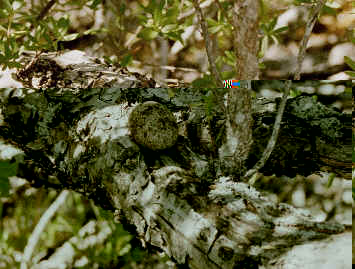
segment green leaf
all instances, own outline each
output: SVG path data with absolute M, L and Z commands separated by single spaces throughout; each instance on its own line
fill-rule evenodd
M 0 31 L 1 31 L 5 33 L 7 33 L 7 30 L 4 26 L 0 25 Z
M 355 71 L 355 61 L 353 61 L 350 57 L 346 56 L 344 56 L 344 60 L 347 65 L 354 71 Z
M 94 35 L 100 33 L 107 33 L 108 31 L 108 29 L 104 28 L 91 28 L 83 32 L 83 35 Z
M 323 14 L 336 15 L 337 13 L 336 9 L 333 8 L 326 5 L 324 5 L 322 9 L 322 12 Z
M 214 26 L 209 28 L 209 32 L 212 34 L 214 34 L 221 31 L 223 29 L 223 25 L 216 25 L 218 26 Z
M 161 30 L 162 33 L 167 33 L 175 31 L 178 29 L 178 25 L 176 24 L 169 24 L 164 26 L 163 26 Z
M 101 0 L 91 0 L 93 1 L 89 4 L 89 8 L 93 10 L 97 8 L 97 6 L 103 1 Z
M 264 55 L 267 49 L 269 40 L 268 35 L 266 35 L 262 38 L 260 50 L 258 56 L 260 58 L 262 58 Z
M 235 71 L 233 70 L 229 71 L 225 71 L 221 72 L 221 75 L 223 80 L 232 79 L 235 77 Z
M 233 51 L 227 51 L 229 50 L 225 51 L 225 53 L 226 57 L 222 57 L 223 62 L 224 62 L 229 65 L 231 66 L 235 66 L 236 62 L 236 57 Z
M 139 22 L 142 24 L 147 24 L 148 20 L 148 17 L 145 15 L 140 14 L 135 17 L 139 20 Z
M 75 40 L 79 35 L 79 33 L 72 33 L 74 34 L 69 34 L 64 36 L 61 40 L 64 41 L 68 41 Z
M 351 35 L 350 34 L 349 39 L 354 45 L 355 43 L 355 29 L 353 29 L 353 35 Z
M 215 26 L 219 25 L 219 23 L 215 20 L 211 18 L 207 18 L 207 22 L 208 26 L 212 27 Z
M 270 31 L 274 29 L 276 25 L 277 21 L 277 17 L 274 17 L 270 23 L 268 28 L 269 30 Z
M 231 51 L 227 51 L 229 50 L 225 51 L 225 54 L 227 57 L 228 58 L 235 61 L 236 57 L 234 53 Z
M 131 63 L 133 59 L 133 56 L 130 54 L 128 54 L 124 56 L 120 62 L 120 65 L 123 67 L 125 67 Z
M 179 5 L 177 1 L 172 7 L 169 7 L 162 21 L 164 25 L 169 24 L 173 24 L 177 23 L 177 19 L 179 15 Z
M 7 11 L 11 11 L 12 14 L 12 6 L 9 0 L 2 0 L 2 3 L 6 6 L 4 7 Z
M 153 20 L 155 24 L 156 25 L 160 25 L 161 23 L 162 15 L 163 15 L 161 11 L 157 9 L 155 9 L 153 13 Z
M 124 13 L 126 9 L 126 4 L 125 3 L 121 3 L 121 5 L 119 9 L 119 14 L 124 15 Z
M 263 23 L 263 25 L 262 23 L 260 27 L 262 31 L 266 34 L 268 31 L 267 25 Z
M 164 37 L 166 37 L 170 39 L 175 41 L 177 40 L 181 42 L 183 45 L 184 43 L 184 42 L 181 37 L 182 31 L 183 30 L 180 30 L 176 32 L 170 32 L 166 34 L 164 34 Z
M 62 17 L 56 22 L 58 23 L 56 23 L 59 28 L 68 28 L 70 23 L 68 18 L 66 17 Z
M 335 173 L 330 173 L 329 176 L 328 181 L 327 188 L 331 187 L 331 186 L 333 182 L 335 177 Z
M 279 44 L 279 41 L 277 35 L 272 34 L 272 35 L 269 36 L 271 37 L 275 44 Z
M 273 31 L 272 33 L 277 34 L 281 33 L 282 32 L 287 31 L 289 27 L 287 26 L 283 26 L 285 27 L 281 27 L 274 30 Z
M 345 71 L 346 74 L 353 78 L 355 78 L 355 71 Z
M 197 79 L 192 82 L 192 87 L 197 88 L 207 88 L 216 87 L 214 79 L 209 75 L 205 75 L 201 78 Z
M 294 3 L 295 5 L 299 5 L 303 3 L 311 3 L 314 1 L 310 0 L 295 0 Z
M 156 38 L 159 34 L 159 32 L 158 32 L 152 28 L 146 28 L 142 30 L 138 35 L 138 37 L 140 37 L 146 40 L 152 40 Z
M 301 95 L 302 93 L 302 91 L 295 89 L 291 89 L 290 92 L 290 96 L 292 97 L 296 97 Z
M 159 1 L 156 4 L 154 0 L 154 5 L 152 7 L 152 12 L 154 23 L 157 25 L 161 25 L 161 23 L 163 15 L 163 11 L 165 3 L 165 1 Z
M 231 53 L 231 51 L 225 51 L 226 56 L 223 56 L 217 59 L 219 60 L 216 61 L 221 62 L 222 62 L 231 66 L 235 66 L 236 59 L 234 54 Z M 220 68 L 222 65 L 223 64 L 220 64 Z

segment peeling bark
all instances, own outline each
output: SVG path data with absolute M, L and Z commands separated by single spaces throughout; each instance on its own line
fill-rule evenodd
M 192 102 L 197 104 L 203 100 L 202 91 L 187 89 L 176 89 L 174 97 L 169 96 L 168 89 L 124 89 L 120 88 L 92 89 L 1 89 L 0 94 L 0 104 L 3 120 L 0 126 L 0 136 L 23 151 L 25 155 L 24 161 L 19 166 L 18 176 L 23 176 L 45 186 L 49 181 L 58 188 L 69 188 L 84 194 L 103 207 L 114 211 L 120 222 L 134 228 L 136 234 L 144 244 L 157 246 L 179 263 L 184 263 L 193 268 L 238 268 L 266 266 L 296 246 L 344 232 L 344 225 L 325 222 L 317 223 L 297 209 L 285 204 L 276 204 L 267 199 L 250 185 L 233 181 L 231 175 L 213 178 L 207 152 L 212 149 L 203 107 L 191 107 Z M 303 96 L 288 100 L 278 144 L 267 164 L 265 172 L 290 173 L 297 171 L 303 174 L 314 173 L 326 165 L 336 173 L 346 175 L 350 163 L 351 143 L 347 140 L 350 129 L 350 117 L 317 103 L 313 98 Z M 163 150 L 150 150 L 135 143 L 130 134 L 128 122 L 130 114 L 139 103 L 152 100 L 165 105 L 176 117 L 179 129 L 179 136 L 175 145 Z M 252 107 L 253 119 L 253 142 L 249 156 L 250 160 L 262 153 L 269 135 L 277 107 L 277 102 L 261 99 L 254 102 Z M 202 131 L 188 131 L 194 119 Z M 195 151 L 192 146 L 192 140 L 206 148 Z M 325 162 L 325 158 L 338 161 L 335 167 L 333 162 Z

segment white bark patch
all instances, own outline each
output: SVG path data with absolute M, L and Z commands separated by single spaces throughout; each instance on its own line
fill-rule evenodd
M 88 138 L 99 137 L 102 142 L 120 137 L 125 136 L 129 134 L 128 127 L 128 118 L 129 112 L 134 108 L 126 108 L 127 104 L 125 103 L 120 105 L 108 106 L 91 112 L 84 116 L 79 122 L 76 130 L 78 134 L 86 128 L 90 128 L 89 134 L 85 137 Z
M 85 152 L 86 148 L 82 145 L 81 144 L 77 144 L 74 150 L 73 154 L 73 158 L 75 158 L 79 157 L 79 156 L 81 153 Z
M 312 269 L 316 268 L 329 269 L 351 269 L 352 251 L 352 237 L 350 232 L 337 235 L 333 235 L 327 239 L 320 241 L 316 241 L 293 247 L 293 249 L 280 257 L 276 263 L 271 266 L 267 266 L 266 269 Z

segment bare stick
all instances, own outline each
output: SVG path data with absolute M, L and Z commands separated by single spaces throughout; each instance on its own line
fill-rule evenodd
M 26 269 L 28 268 L 28 264 L 30 260 L 35 247 L 40 238 L 40 236 L 45 228 L 50 219 L 51 219 L 58 209 L 65 201 L 69 193 L 69 191 L 65 190 L 60 193 L 60 194 L 42 216 L 40 220 L 36 226 L 33 232 L 28 240 L 28 242 L 24 250 L 24 252 L 21 264 L 21 269 Z
M 296 70 L 294 76 L 294 80 L 300 80 L 300 76 L 302 64 L 305 56 L 306 47 L 310 37 L 312 31 L 316 21 L 317 21 L 318 16 L 326 1 L 327 0 L 319 0 L 315 7 L 314 8 L 310 13 L 310 17 L 307 22 L 304 35 L 300 46 L 298 55 L 297 60 Z
M 288 80 L 287 80 L 285 84 L 285 91 L 283 95 L 282 99 L 276 118 L 274 125 L 273 132 L 270 139 L 269 138 L 268 144 L 262 155 L 261 159 L 255 164 L 253 168 L 248 171 L 247 172 L 244 177 L 244 178 L 248 178 L 254 174 L 263 167 L 270 156 L 276 144 L 280 128 L 281 121 L 284 110 L 286 105 L 287 97 L 289 94 L 292 81 Z
M 41 11 L 37 18 L 37 22 L 41 21 L 48 13 L 51 8 L 56 4 L 57 0 L 52 0 L 50 1 L 49 1 L 46 5 Z
M 280 128 L 281 121 L 282 117 L 285 107 L 288 95 L 289 95 L 292 82 L 288 80 L 285 85 L 285 91 L 282 97 L 282 100 L 275 120 L 273 132 L 266 148 L 260 160 L 256 163 L 254 167 L 245 174 L 244 178 L 248 178 L 254 174 L 263 167 L 270 156 L 276 144 Z M 320 0 L 315 7 L 311 13 L 310 17 L 306 25 L 306 29 L 300 47 L 297 59 L 297 66 L 296 71 L 294 76 L 294 80 L 300 80 L 300 75 L 301 67 L 305 54 L 306 46 L 315 23 L 322 8 L 325 3 L 325 0 Z
M 211 69 L 213 75 L 216 80 L 216 83 L 218 87 L 223 88 L 222 78 L 221 77 L 217 69 L 216 62 L 216 58 L 213 49 L 212 41 L 209 35 L 208 30 L 208 26 L 206 20 L 205 20 L 201 9 L 198 3 L 198 0 L 194 0 L 193 2 L 195 8 L 198 13 L 199 16 L 198 16 L 202 31 L 205 42 L 205 44 L 207 55 Z

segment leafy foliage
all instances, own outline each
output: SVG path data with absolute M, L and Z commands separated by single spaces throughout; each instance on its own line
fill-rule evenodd
M 165 5 L 166 1 L 161 1 L 151 0 L 147 6 L 138 3 L 141 8 L 143 12 L 139 17 L 141 24 L 144 28 L 138 36 L 148 41 L 160 36 L 173 40 L 178 40 L 183 43 L 181 36 L 184 30 L 184 25 L 177 24 L 177 20 L 179 13 L 179 2 L 175 0 L 173 1 L 167 1 L 169 5 Z
M 193 8 L 193 0 L 182 1 L 174 0 L 132 1 L 127 2 L 121 1 L 114 3 L 115 8 L 110 10 L 115 18 L 112 25 L 104 25 L 108 28 L 90 28 L 81 32 L 74 27 L 73 20 L 68 15 L 74 10 L 80 10 L 85 7 L 94 10 L 111 8 L 106 1 L 98 0 L 88 0 L 64 1 L 56 2 L 54 7 L 48 7 L 39 5 L 31 6 L 26 0 L 2 0 L 0 4 L 0 64 L 2 68 L 21 68 L 24 63 L 18 60 L 22 52 L 26 50 L 32 50 L 38 52 L 56 51 L 61 50 L 66 42 L 75 40 L 88 35 L 97 37 L 99 33 L 105 36 L 115 36 L 119 39 L 118 43 L 112 42 L 112 46 L 116 47 L 118 51 L 105 56 L 108 62 L 119 63 L 124 67 L 128 66 L 141 57 L 137 51 L 158 38 L 162 38 L 176 44 L 180 42 L 183 48 L 187 48 L 190 40 L 185 37 L 191 29 L 196 26 L 197 12 L 190 12 Z M 216 65 L 222 79 L 230 79 L 235 78 L 235 72 L 236 64 L 235 53 L 238 49 L 238 42 L 232 38 L 234 29 L 233 22 L 234 17 L 233 7 L 234 1 L 218 1 L 203 7 L 203 11 L 211 39 L 215 40 L 220 51 L 216 55 Z M 284 10 L 274 10 L 269 3 L 273 1 L 261 0 L 260 23 L 260 45 L 258 55 L 260 59 L 264 56 L 266 51 L 271 44 L 282 42 L 284 34 L 289 33 L 289 27 L 277 27 L 277 18 Z M 328 1 L 322 12 L 334 16 L 337 10 L 333 7 L 335 1 Z M 294 4 L 310 7 L 318 1 L 312 0 L 295 0 Z M 267 68 L 261 59 L 258 64 L 260 69 Z M 132 40 L 131 44 L 127 45 L 127 40 Z M 201 46 L 194 42 L 194 47 Z M 197 80 L 197 85 L 203 82 Z M 195 33 L 199 28 L 194 28 Z M 205 82 L 207 77 L 202 78 Z M 352 75 L 353 71 L 347 73 Z
M 62 49 L 61 42 L 71 41 L 88 34 L 96 35 L 98 33 L 107 31 L 109 29 L 95 29 L 91 28 L 82 33 L 72 32 L 71 21 L 67 12 L 60 16 L 55 14 L 60 10 L 66 10 L 81 9 L 85 7 L 95 10 L 101 7 L 102 0 L 87 0 L 60 2 L 55 4 L 55 9 L 51 8 L 44 12 L 45 6 L 28 7 L 26 0 L 3 0 L 0 5 L 0 61 L 2 68 L 19 68 L 23 65 L 18 60 L 20 55 L 24 50 L 43 51 L 56 51 Z M 121 31 L 127 31 L 124 21 L 132 20 L 142 28 L 137 33 L 137 38 L 145 43 L 160 37 L 173 41 L 178 41 L 183 44 L 187 41 L 182 37 L 187 28 L 193 25 L 196 20 L 196 13 L 186 15 L 193 7 L 192 0 L 182 2 L 177 0 L 154 0 L 150 1 L 136 1 L 135 5 L 120 2 L 118 10 L 114 11 L 117 17 L 115 27 Z M 218 3 L 219 9 L 214 17 L 206 16 L 209 33 L 217 38 L 221 50 L 233 37 L 232 14 L 233 1 L 222 1 Z M 270 18 L 270 14 L 262 13 L 262 22 L 260 26 L 263 33 L 263 38 L 260 56 L 264 54 L 270 40 L 277 42 L 280 34 L 285 31 L 286 27 L 275 29 L 277 13 Z M 236 63 L 234 52 L 230 50 L 224 50 L 224 55 L 217 57 L 217 66 L 222 75 L 222 79 L 229 79 L 235 76 L 234 68 Z M 119 48 L 123 50 L 118 60 L 123 67 L 132 63 L 135 54 L 128 48 Z M 221 70 L 225 65 L 231 67 L 231 70 Z M 105 58 L 109 61 L 118 61 L 113 59 Z
M 355 61 L 353 61 L 350 57 L 346 56 L 344 58 L 345 63 L 353 70 L 351 71 L 345 71 L 345 74 L 346 72 L 349 76 L 354 77 L 355 77 Z
M 280 27 L 275 29 L 276 23 L 277 23 L 277 19 L 276 17 L 271 20 L 272 21 L 264 22 L 261 25 L 261 29 L 264 35 L 261 41 L 260 49 L 259 54 L 259 59 L 263 57 L 269 45 L 270 39 L 274 41 L 277 45 L 279 42 L 279 37 L 281 33 L 288 30 L 288 26 Z

